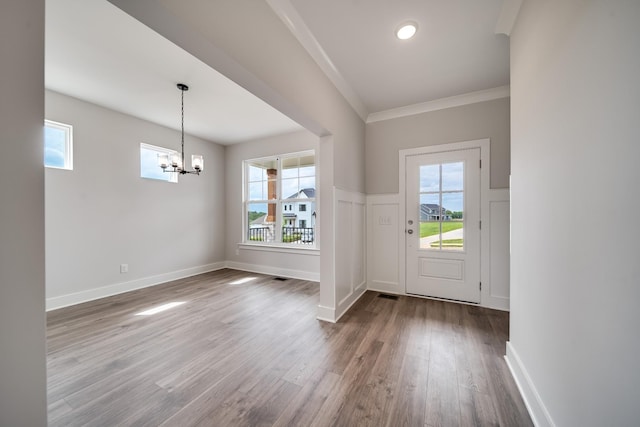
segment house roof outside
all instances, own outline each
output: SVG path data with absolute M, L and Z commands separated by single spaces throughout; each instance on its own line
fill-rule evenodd
M 440 208 L 442 212 L 446 212 L 446 208 L 442 207 L 442 209 L 439 205 L 435 204 L 421 204 L 421 211 L 423 211 L 426 213 L 437 212 Z
M 289 199 L 310 198 L 315 198 L 315 189 L 313 188 L 305 188 L 294 194 L 286 198 Z
M 257 218 L 250 222 L 250 225 L 260 225 L 264 224 L 267 216 L 266 214 Z

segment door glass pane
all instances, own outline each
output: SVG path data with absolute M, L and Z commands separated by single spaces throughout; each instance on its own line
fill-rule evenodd
M 458 162 L 454 163 L 450 163 L 442 164 L 442 191 L 463 191 L 464 173 L 463 169 L 464 167 L 464 162 Z
M 440 228 L 441 224 L 439 220 L 439 193 L 420 194 L 420 212 L 419 216 L 420 220 L 420 249 L 430 249 L 433 242 L 438 242 L 440 239 Z
M 456 250 L 460 251 L 464 249 L 463 238 L 464 240 L 464 225 L 463 221 L 464 211 L 464 192 L 442 193 L 443 208 L 444 212 L 442 226 L 442 239 L 439 245 L 442 250 Z
M 436 192 L 440 190 L 440 165 L 436 164 L 437 165 L 424 165 L 420 166 L 420 192 Z

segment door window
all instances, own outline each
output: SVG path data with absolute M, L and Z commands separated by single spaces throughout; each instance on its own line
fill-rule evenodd
M 453 162 L 423 165 L 419 169 L 419 195 L 420 249 L 443 251 L 464 251 L 464 162 Z

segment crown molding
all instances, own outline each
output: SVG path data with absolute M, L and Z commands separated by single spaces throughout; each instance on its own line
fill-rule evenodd
M 440 99 L 387 110 L 369 114 L 365 122 L 370 123 L 430 112 L 455 107 L 481 102 L 510 97 L 510 85 L 498 87 Z
M 368 111 L 361 99 L 347 82 L 322 48 L 307 26 L 302 18 L 295 9 L 289 0 L 266 0 L 269 5 L 285 24 L 318 65 L 363 121 L 367 121 Z
M 512 30 L 518 15 L 523 0 L 504 0 L 502 6 L 500 15 L 494 31 L 496 35 L 497 34 L 504 34 L 509 37 Z

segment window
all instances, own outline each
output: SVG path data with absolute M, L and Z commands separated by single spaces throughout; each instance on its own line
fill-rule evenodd
M 420 188 L 420 249 L 464 251 L 464 162 L 456 162 L 448 163 L 421 165 L 419 170 Z
M 289 245 L 315 245 L 315 202 L 316 182 L 315 155 L 313 151 L 244 161 L 245 186 L 244 193 L 245 242 L 274 245 L 282 244 Z
M 178 182 L 178 174 L 174 172 L 163 172 L 163 171 L 158 164 L 158 154 L 168 154 L 170 155 L 176 153 L 176 151 L 148 144 L 142 143 L 140 145 L 140 177 L 176 183 Z
M 45 120 L 44 127 L 44 166 L 51 168 L 73 170 L 72 159 L 72 126 L 56 122 Z

